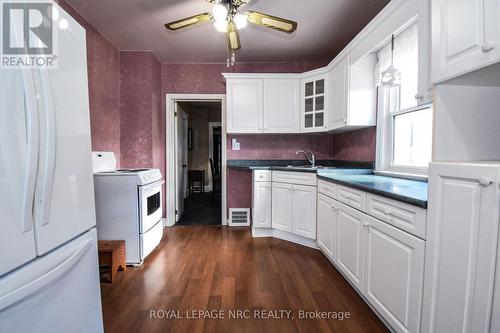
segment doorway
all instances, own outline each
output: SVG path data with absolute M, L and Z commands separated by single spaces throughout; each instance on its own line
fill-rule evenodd
M 226 134 L 223 129 L 224 121 L 225 95 L 167 95 L 167 186 L 167 226 L 180 225 L 227 225 L 227 216 L 225 212 L 226 203 L 225 194 L 225 164 Z

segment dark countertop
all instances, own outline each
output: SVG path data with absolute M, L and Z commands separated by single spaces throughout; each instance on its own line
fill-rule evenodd
M 230 168 L 235 168 L 245 170 L 252 170 L 259 169 L 317 173 L 318 178 L 361 190 L 417 206 L 426 209 L 427 207 L 427 182 L 423 181 L 404 179 L 373 174 L 373 162 L 362 162 L 340 161 L 335 160 L 317 161 L 317 164 L 327 168 L 309 169 L 287 168 L 288 165 L 301 166 L 308 165 L 308 162 L 304 160 L 228 160 L 226 165 Z
M 256 169 L 268 169 L 285 168 L 289 165 L 298 166 L 310 165 L 307 160 L 227 160 L 226 166 L 230 168 L 251 170 Z M 317 160 L 315 165 L 326 167 L 349 168 L 356 168 L 373 169 L 374 166 L 373 162 L 346 161 L 342 160 Z M 303 170 L 287 170 L 290 171 L 299 171 L 304 172 Z M 311 172 L 315 172 L 315 170 L 308 170 Z
M 361 190 L 417 206 L 426 209 L 427 207 L 427 192 L 428 186 L 427 182 L 375 175 L 371 170 L 365 170 L 365 174 L 359 170 L 325 169 L 318 169 L 318 178 Z

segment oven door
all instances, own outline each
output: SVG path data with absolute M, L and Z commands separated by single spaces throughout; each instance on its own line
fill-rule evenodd
M 146 232 L 154 226 L 162 217 L 162 185 L 164 182 L 163 180 L 154 183 L 142 186 L 139 186 L 139 206 L 140 214 L 139 212 L 140 232 L 141 234 Z

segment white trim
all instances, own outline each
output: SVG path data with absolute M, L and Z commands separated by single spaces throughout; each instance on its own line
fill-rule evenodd
M 222 204 L 222 218 L 221 225 L 227 225 L 226 178 L 226 132 L 225 128 L 226 116 L 226 94 L 166 94 L 166 158 L 166 177 L 167 182 L 166 187 L 166 214 L 167 226 L 173 226 L 175 223 L 175 164 L 175 151 L 174 147 L 175 139 L 175 133 L 174 129 L 175 121 L 174 115 L 175 103 L 180 102 L 198 102 L 221 101 L 222 138 L 221 136 L 222 144 L 221 186 Z

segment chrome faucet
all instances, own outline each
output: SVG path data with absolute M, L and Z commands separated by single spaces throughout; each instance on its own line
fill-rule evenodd
M 296 152 L 296 155 L 299 155 L 300 153 L 304 154 L 309 162 L 310 164 L 311 162 L 311 167 L 315 167 L 316 162 L 314 153 L 312 151 L 308 153 L 301 149 Z

